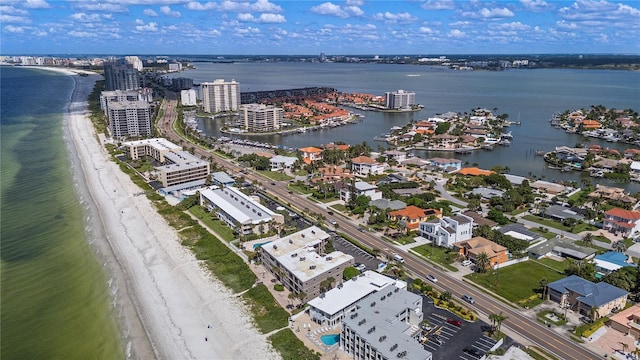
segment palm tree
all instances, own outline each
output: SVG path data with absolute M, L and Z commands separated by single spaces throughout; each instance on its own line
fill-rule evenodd
M 621 240 L 618 241 L 612 244 L 612 249 L 618 252 L 624 253 L 627 249 L 627 246 L 625 242 Z
M 302 306 L 304 300 L 307 296 L 308 295 L 304 292 L 302 291 L 298 293 L 296 293 L 296 296 L 300 301 L 299 307 Z
M 593 234 L 591 233 L 587 233 L 581 239 L 585 246 L 590 246 L 593 244 L 594 238 Z
M 476 267 L 476 271 L 480 273 L 485 273 L 490 265 L 490 260 L 486 252 L 482 252 L 476 257 L 475 261 Z
M 544 301 L 546 297 L 545 298 L 548 282 L 548 281 L 546 278 L 542 278 L 540 281 L 540 287 L 542 291 L 542 300 Z
M 291 291 L 288 295 L 288 299 L 292 301 L 297 298 L 297 297 L 296 293 L 292 292 Z M 292 307 L 292 304 L 291 305 Z
M 626 343 L 621 341 L 617 343 L 620 344 L 622 348 L 622 350 L 625 354 L 627 352 L 629 345 Z
M 639 357 L 640 353 L 640 348 L 636 348 L 635 350 L 630 353 L 635 356 L 633 357 L 636 359 L 640 358 Z
M 503 315 L 503 314 L 502 310 L 499 314 L 494 314 L 496 315 L 495 318 L 494 318 L 497 325 L 497 332 L 499 335 L 501 327 L 501 326 L 503 322 L 507 319 L 508 319 L 508 316 Z
M 597 320 L 599 313 L 598 314 L 599 308 L 598 306 L 594 306 L 592 307 L 591 307 L 589 312 L 590 314 L 590 316 L 593 321 Z

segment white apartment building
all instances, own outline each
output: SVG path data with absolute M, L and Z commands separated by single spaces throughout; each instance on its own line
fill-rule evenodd
M 271 170 L 272 171 L 281 171 L 286 169 L 290 169 L 298 160 L 298 158 L 296 157 L 291 157 L 279 155 L 277 155 L 269 159 Z
M 435 219 L 420 223 L 418 229 L 420 236 L 424 237 L 433 242 L 439 246 L 450 248 L 452 247 L 454 243 L 471 239 L 472 235 L 472 230 L 474 222 L 472 217 L 460 214 L 452 217 L 443 217 L 440 219 Z
M 344 269 L 354 264 L 354 258 L 350 255 L 337 251 L 326 254 L 325 247 L 330 236 L 316 225 L 282 238 L 260 246 L 260 254 L 264 268 L 275 275 L 287 289 L 297 294 L 305 293 L 304 301 L 315 298 L 322 293 L 320 286 L 322 282 L 330 277 L 334 279 L 334 287 L 340 282 Z
M 143 63 L 139 58 L 138 56 L 125 56 L 125 61 L 127 64 L 131 64 L 133 68 L 139 71 L 142 71 L 143 69 Z
M 270 132 L 280 129 L 281 124 L 283 117 L 284 109 L 273 106 L 268 106 L 264 104 L 245 104 L 247 105 L 242 105 L 240 109 L 243 122 L 244 122 L 244 129 L 250 132 Z
M 122 143 L 128 148 L 129 159 L 135 160 L 144 156 L 148 156 L 163 164 L 166 162 L 165 158 L 165 154 L 172 152 L 182 151 L 182 147 L 171 142 L 164 138 L 153 138 L 151 139 L 147 139 Z
M 382 199 L 382 193 L 376 186 L 362 181 L 359 181 L 354 183 L 353 190 L 351 185 L 340 189 L 340 199 L 346 202 L 350 201 L 352 195 L 353 196 L 357 197 L 362 195 L 367 196 L 372 200 L 377 200 Z
M 410 110 L 413 105 L 415 105 L 415 92 L 408 92 L 404 90 L 398 90 L 394 92 L 385 92 L 385 104 L 388 109 Z
M 147 136 L 151 134 L 152 127 L 151 108 L 148 103 L 141 101 L 128 101 L 126 102 L 115 102 L 109 103 L 107 113 L 109 121 L 109 128 L 112 137 L 119 138 L 128 137 Z
M 350 355 L 356 360 L 380 360 L 384 359 L 425 360 L 432 360 L 432 353 L 421 345 L 418 338 L 421 332 L 419 325 L 423 318 L 421 296 L 399 288 L 391 284 L 368 296 L 358 302 L 357 309 L 346 316 L 342 322 L 342 331 L 340 335 L 340 349 Z
M 116 102 L 133 102 L 141 100 L 139 94 L 138 90 L 114 90 L 112 91 L 102 91 L 100 97 L 100 104 L 104 114 L 108 117 L 108 110 L 109 104 Z
M 264 234 L 269 232 L 275 224 L 284 224 L 284 215 L 275 213 L 255 200 L 243 193 L 238 189 L 232 186 L 225 186 L 227 187 L 212 189 L 205 189 L 200 192 L 200 204 L 216 215 L 219 219 L 223 221 L 231 228 L 244 235 L 257 234 Z
M 359 156 L 350 160 L 352 164 L 351 169 L 355 175 L 360 176 L 379 175 L 384 172 L 384 165 L 377 162 L 372 158 L 367 156 Z
M 217 79 L 212 82 L 207 82 L 201 83 L 201 91 L 203 102 L 204 112 L 215 113 L 230 111 L 237 111 L 240 107 L 240 84 L 234 80 L 230 82 L 226 82 L 222 79 Z
M 191 89 L 189 90 L 181 90 L 181 104 L 184 106 L 193 106 L 197 105 L 197 94 L 195 90 Z

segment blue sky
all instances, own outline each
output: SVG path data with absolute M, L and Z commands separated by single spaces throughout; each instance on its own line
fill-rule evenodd
M 573 1 L 534 0 L 494 1 L 412 0 L 281 1 L 269 0 L 242 1 L 238 0 L 206 1 L 155 0 L 3 0 L 0 4 L 1 54 L 272 54 L 293 55 L 325 53 L 329 55 L 340 54 L 521 54 L 544 53 L 613 53 L 640 54 L 640 1 L 577 0 Z

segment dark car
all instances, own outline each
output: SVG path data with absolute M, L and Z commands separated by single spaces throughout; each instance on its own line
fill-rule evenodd
M 458 327 L 460 327 L 462 326 L 462 322 L 460 320 L 454 319 L 447 319 L 447 322 L 450 324 L 454 325 Z
M 481 327 L 481 331 L 486 332 L 492 333 L 495 332 L 495 327 L 490 325 L 482 325 Z
M 335 214 L 331 211 L 328 211 L 328 215 L 333 215 Z
M 484 353 L 477 349 L 472 347 L 465 347 L 463 350 L 464 353 L 469 355 L 475 358 L 482 358 L 484 355 Z

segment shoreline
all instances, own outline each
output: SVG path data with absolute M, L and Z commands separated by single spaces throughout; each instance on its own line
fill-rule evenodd
M 133 195 L 140 190 L 119 168 L 96 138 L 93 125 L 88 118 L 87 99 L 99 75 L 80 76 L 75 72 L 57 68 L 33 67 L 39 69 L 59 72 L 73 77 L 74 89 L 64 115 L 64 132 L 79 189 L 79 196 L 88 212 L 89 242 L 98 250 L 99 258 L 112 278 L 109 282 L 123 340 L 123 348 L 127 358 L 200 359 L 204 358 L 235 359 L 261 358 L 276 359 L 280 357 L 270 345 L 265 335 L 259 333 L 252 324 L 250 312 L 245 305 L 206 270 L 190 251 L 181 245 L 177 231 L 169 226 L 146 197 Z

